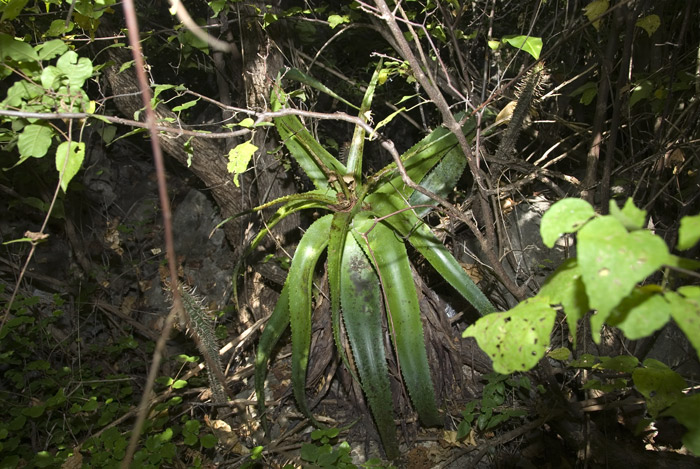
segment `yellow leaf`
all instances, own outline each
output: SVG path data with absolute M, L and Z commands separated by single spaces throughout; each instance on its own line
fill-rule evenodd
M 495 125 L 505 125 L 509 123 L 512 117 L 512 115 L 517 105 L 517 100 L 515 100 L 510 102 L 500 111 L 495 120 Z
M 647 32 L 648 36 L 651 37 L 654 33 L 660 26 L 660 20 L 659 15 L 653 14 L 643 17 L 636 21 L 635 25 L 643 29 Z
M 600 19 L 597 19 L 608 10 L 609 6 L 609 0 L 595 0 L 587 5 L 584 9 L 585 14 L 588 19 L 592 24 L 597 31 L 600 27 Z

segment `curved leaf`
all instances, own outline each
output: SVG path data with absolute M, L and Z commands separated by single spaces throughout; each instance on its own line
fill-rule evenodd
M 326 189 L 330 187 L 329 178 L 332 174 L 341 175 L 346 174 L 345 166 L 319 144 L 304 126 L 298 117 L 291 115 L 272 119 L 287 149 L 313 183 L 317 189 Z M 285 95 L 280 87 L 274 87 L 271 98 L 272 109 L 276 111 L 282 109 Z
M 288 288 L 285 284 L 283 288 L 274 310 L 270 316 L 264 329 L 260 337 L 256 355 L 255 366 L 255 385 L 258 413 L 261 419 L 266 432 L 269 430 L 267 420 L 264 416 L 265 412 L 265 399 L 264 393 L 265 381 L 268 371 L 267 367 L 272 351 L 289 324 L 289 311 Z
M 420 185 L 426 189 L 444 198 L 450 194 L 457 184 L 463 173 L 467 163 L 466 158 L 459 148 L 456 146 L 449 150 L 436 166 L 420 181 Z M 429 204 L 433 205 L 437 204 L 432 199 L 420 192 L 414 191 L 409 200 L 409 205 L 413 206 Z M 429 207 L 419 207 L 414 209 L 416 214 L 422 218 L 431 210 Z
M 393 415 L 393 402 L 388 375 L 383 339 L 382 318 L 382 300 L 381 291 L 375 272 L 361 247 L 351 234 L 348 234 L 342 258 L 340 292 L 344 323 L 362 385 L 382 440 L 388 459 L 395 459 L 399 454 Z
M 392 229 L 382 223 L 377 223 L 368 235 L 371 252 L 376 263 L 385 297 L 388 322 L 398 357 L 403 378 L 414 406 L 423 424 L 429 426 L 442 424 L 435 401 L 433 385 L 430 373 L 424 339 L 420 308 L 410 265 L 404 243 L 396 235 Z
M 363 127 L 356 125 L 348 153 L 347 162 L 348 175 L 352 175 L 356 183 L 360 183 L 362 179 L 362 159 L 364 147 L 365 131 Z M 382 65 L 381 59 L 371 79 L 364 96 L 361 107 L 359 110 L 359 118 L 366 122 L 370 119 L 370 112 L 372 100 Z
M 289 285 L 289 313 L 291 329 L 292 351 L 292 384 L 295 397 L 302 413 L 318 426 L 318 424 L 311 414 L 307 406 L 305 393 L 306 377 L 311 337 L 312 286 L 315 267 L 321 254 L 325 249 L 328 243 L 329 232 L 333 215 L 329 214 L 315 221 L 308 229 L 300 241 L 295 253 L 285 285 Z
M 416 249 L 436 270 L 439 274 L 483 315 L 494 312 L 495 308 L 467 274 L 459 263 L 425 224 L 410 210 L 398 211 L 405 207 L 405 203 L 399 197 L 387 194 L 372 194 L 365 199 L 379 216 L 386 216 L 392 214 L 386 220 L 401 236 L 406 237 Z

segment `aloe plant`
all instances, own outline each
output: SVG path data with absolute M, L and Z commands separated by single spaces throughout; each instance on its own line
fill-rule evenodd
M 257 351 L 255 376 L 260 415 L 264 413 L 264 383 L 271 351 L 287 327 L 291 326 L 293 392 L 301 412 L 317 425 L 306 403 L 306 375 L 311 339 L 312 281 L 323 252 L 327 252 L 327 267 L 334 340 L 341 359 L 361 385 L 378 429 L 387 457 L 398 457 L 398 450 L 382 326 L 385 315 L 398 364 L 412 403 L 422 423 L 428 426 L 438 425 L 442 422 L 437 407 L 425 347 L 418 297 L 405 244 L 406 240 L 461 294 L 483 315 L 495 309 L 450 253 L 421 219 L 432 202 L 404 184 L 394 163 L 367 177 L 362 174 L 363 145 L 367 134 L 361 125 L 356 126 L 345 166 L 322 147 L 295 115 L 274 118 L 274 123 L 286 147 L 316 187 L 312 191 L 279 199 L 255 210 L 281 205 L 249 247 L 250 253 L 275 224 L 289 214 L 305 209 L 326 210 L 328 214 L 316 220 L 306 231 L 295 252 L 287 278 L 277 304 L 261 337 Z M 458 147 L 456 137 L 444 128 L 438 128 L 400 157 L 409 176 L 428 189 L 445 196 L 452 190 L 465 166 L 465 158 Z M 381 63 L 372 77 L 359 110 L 359 117 L 366 123 L 381 67 Z M 286 96 L 278 82 L 271 99 L 273 111 L 284 109 Z M 352 351 L 352 368 L 341 344 L 341 320 Z M 474 120 L 468 120 L 462 130 L 469 136 L 474 130 Z

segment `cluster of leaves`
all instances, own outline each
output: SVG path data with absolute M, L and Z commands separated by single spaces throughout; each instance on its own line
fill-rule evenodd
M 483 377 L 486 382 L 480 400 L 471 401 L 462 412 L 463 419 L 460 423 L 457 430 L 457 439 L 462 440 L 470 434 L 473 428 L 481 432 L 491 430 L 514 418 L 528 416 L 528 410 L 513 407 L 514 401 L 518 399 L 524 401 L 529 399 L 529 394 L 532 389 L 530 381 L 526 376 L 504 375 L 496 373 L 491 373 Z
M 386 354 L 383 343 L 385 323 L 388 327 L 408 392 L 422 422 L 427 425 L 440 425 L 441 419 L 437 410 L 424 341 L 418 298 L 405 245 L 406 240 L 458 291 L 483 314 L 493 312 L 493 307 L 449 252 L 420 218 L 430 209 L 403 182 L 395 163 L 367 177 L 361 172 L 365 130 L 360 124 L 356 127 L 345 165 L 328 153 L 311 135 L 295 115 L 275 118 L 275 124 L 287 148 L 317 188 L 313 191 L 283 198 L 265 206 L 283 204 L 252 243 L 251 251 L 275 224 L 289 214 L 304 209 L 323 209 L 332 212 L 317 220 L 307 229 L 298 246 L 280 298 L 261 338 L 256 361 L 256 389 L 261 407 L 268 360 L 273 348 L 287 327 L 291 324 L 292 340 L 292 383 L 296 400 L 303 413 L 315 422 L 306 403 L 306 376 L 311 336 L 312 286 L 315 272 L 322 253 L 327 250 L 327 262 L 333 331 L 339 355 L 352 373 L 357 372 L 388 456 L 394 458 L 398 456 Z M 401 158 L 409 176 L 429 189 L 445 195 L 453 188 L 465 166 L 465 158 L 458 148 L 455 136 L 441 127 L 405 153 Z M 371 80 L 359 111 L 359 118 L 366 122 L 381 69 L 381 62 Z M 354 366 L 350 367 L 341 338 L 341 311 L 346 335 L 352 349 Z M 279 85 L 273 92 L 272 103 L 275 110 L 282 108 L 287 98 Z M 473 130 L 474 120 L 467 120 L 463 128 L 466 135 Z M 429 177 L 432 172 L 449 177 Z
M 310 433 L 312 443 L 305 443 L 301 449 L 301 459 L 306 462 L 310 463 L 314 467 L 325 468 L 354 469 L 359 467 L 353 463 L 350 455 L 351 449 L 350 445 L 345 441 L 336 444 L 340 430 L 337 428 L 329 428 L 327 429 L 317 429 Z M 384 462 L 379 459 L 371 459 L 358 466 L 361 468 L 394 468 L 391 465 L 387 466 Z
M 131 380 L 127 375 L 107 373 L 98 366 L 84 361 L 79 369 L 72 368 L 70 357 L 63 355 L 51 331 L 60 327 L 63 320 L 63 301 L 57 294 L 50 305 L 43 305 L 37 296 L 17 297 L 10 310 L 10 318 L 0 332 L 0 414 L 0 467 L 56 467 L 68 461 L 88 467 L 119 467 L 128 443 L 129 421 L 116 427 L 113 422 L 133 410 L 136 403 Z M 200 452 L 215 446 L 218 440 L 200 421 L 182 414 L 183 400 L 181 396 L 175 395 L 155 406 L 144 430 L 143 447 L 134 455 L 139 467 L 159 467 L 170 462 L 182 448 L 191 448 Z M 101 350 L 107 360 L 117 361 L 137 347 L 137 342 L 130 336 Z M 188 385 L 186 381 L 163 377 L 161 383 L 169 389 L 179 389 Z M 52 308 L 48 314 L 41 312 L 48 307 Z M 5 288 L 0 284 L 0 295 Z M 194 357 L 183 357 L 194 362 Z
M 577 257 L 568 260 L 554 272 L 536 296 L 521 303 L 511 310 L 482 318 L 465 330 L 464 337 L 475 337 L 479 345 L 492 358 L 495 370 L 504 374 L 532 369 L 544 355 L 548 347 L 556 313 L 554 306 L 561 306 L 566 314 L 568 326 L 575 340 L 579 320 L 592 309 L 596 311 L 589 319 L 594 342 L 599 343 L 601 327 L 605 324 L 619 328 L 629 340 L 647 337 L 664 326 L 672 318 L 686 336 L 700 356 L 700 287 L 688 285 L 673 290 L 670 285 L 640 284 L 660 269 L 679 268 L 689 270 L 699 269 L 700 263 L 671 254 L 663 239 L 643 228 L 647 213 L 635 207 L 630 198 L 621 210 L 615 201 L 610 201 L 610 215 L 598 216 L 591 205 L 580 199 L 564 199 L 553 205 L 544 215 L 541 224 L 541 233 L 545 245 L 551 247 L 565 234 L 575 233 L 577 237 Z M 681 219 L 677 250 L 686 250 L 700 241 L 700 215 Z M 675 394 L 679 401 L 673 404 L 682 407 L 696 420 L 700 419 L 700 395 L 682 396 Z M 686 436 L 688 448 L 696 454 L 700 453 L 700 433 L 691 430 Z M 657 370 L 659 366 L 645 362 L 645 367 Z

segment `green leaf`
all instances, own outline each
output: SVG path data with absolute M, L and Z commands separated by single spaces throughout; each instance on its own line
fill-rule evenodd
M 29 0 L 11 0 L 4 5 L 2 16 L 0 19 L 0 22 L 10 21 L 15 19 L 26 5 Z
M 644 367 L 635 369 L 632 376 L 634 381 L 635 388 L 644 396 L 647 402 L 647 410 L 652 417 L 656 418 L 661 411 L 667 408 L 675 403 L 684 396 L 682 391 L 687 385 L 686 381 L 677 373 L 664 364 L 656 360 L 650 359 L 644 360 Z
M 291 267 L 285 284 L 289 286 L 289 309 L 292 338 L 292 385 L 295 397 L 301 412 L 317 426 L 319 426 L 309 410 L 305 396 L 306 376 L 311 338 L 312 288 L 315 268 L 320 256 L 328 244 L 330 229 L 333 215 L 329 214 L 315 221 L 308 229 L 300 241 L 293 258 Z
M 48 29 L 45 34 L 50 37 L 54 37 L 61 36 L 72 31 L 74 27 L 74 23 L 70 21 L 67 27 L 65 19 L 58 19 L 52 21 Z
M 173 107 L 172 110 L 174 112 L 180 112 L 184 110 L 188 109 L 194 106 L 198 103 L 199 99 L 199 98 L 192 100 L 177 106 Z
M 8 58 L 19 63 L 28 62 L 39 62 L 39 57 L 37 53 L 31 45 L 6 34 L 0 32 L 0 61 L 3 61 Z
M 660 27 L 661 21 L 659 16 L 655 14 L 651 14 L 643 17 L 639 19 L 635 22 L 635 26 L 639 27 L 645 30 L 650 38 L 659 27 Z
M 645 79 L 639 81 L 634 87 L 631 95 L 629 101 L 629 107 L 631 108 L 637 103 L 652 96 L 655 89 L 655 85 L 649 79 Z
M 93 74 L 93 66 L 91 60 L 85 57 L 79 58 L 78 54 L 71 50 L 69 50 L 62 55 L 57 61 L 56 66 L 65 76 L 67 76 L 71 87 L 78 88 L 82 88 L 84 82 Z
M 684 333 L 695 349 L 698 356 L 700 359 L 700 287 L 696 286 L 683 286 L 678 289 L 677 293 L 669 292 L 665 292 L 665 297 L 670 305 L 670 314 L 678 326 Z
M 670 305 L 661 293 L 660 288 L 654 285 L 635 288 L 612 312 L 606 322 L 612 326 L 617 326 L 625 335 L 628 339 L 635 340 L 649 336 L 664 326 L 670 318 Z
M 295 68 L 290 68 L 284 73 L 284 78 L 294 80 L 318 90 L 332 97 L 357 110 L 361 109 L 336 93 L 318 80 L 306 74 Z
M 237 187 L 241 187 L 237 177 L 245 171 L 254 153 L 258 150 L 257 146 L 251 143 L 251 141 L 247 141 L 238 145 L 229 151 L 227 169 L 230 173 L 234 173 L 234 183 Z
M 46 90 L 58 90 L 61 86 L 61 79 L 64 75 L 57 67 L 51 66 L 46 66 L 42 71 L 40 79 L 42 87 Z
M 501 41 L 508 44 L 517 49 L 521 49 L 531 55 L 537 60 L 539 60 L 540 55 L 543 45 L 542 39 L 540 37 L 524 36 L 504 36 Z
M 17 145 L 21 156 L 26 157 L 30 157 L 41 158 L 47 153 L 52 141 L 54 131 L 50 126 L 42 124 L 30 124 L 23 129 L 19 136 Z
M 639 364 L 639 361 L 636 357 L 627 355 L 621 355 L 613 357 L 600 357 L 601 363 L 593 367 L 596 369 L 600 369 L 617 371 L 623 373 L 631 373 L 636 369 Z
M 537 296 L 545 298 L 549 298 L 550 304 L 555 305 L 561 304 L 566 315 L 566 319 L 575 344 L 577 332 L 578 320 L 584 316 L 590 309 L 588 302 L 588 297 L 581 277 L 581 273 L 576 259 L 572 258 L 565 261 L 547 280 L 540 291 Z
M 679 231 L 679 237 L 677 245 L 677 249 L 682 250 L 686 250 L 696 245 L 700 239 L 700 214 L 693 216 L 686 216 L 681 219 Z
M 593 220 L 585 225 L 578 234 L 578 261 L 591 307 L 598 311 L 591 319 L 592 335 L 597 344 L 600 339 L 600 328 L 614 307 L 618 305 L 622 299 L 628 296 L 638 282 L 642 281 L 667 262 L 669 254 L 667 246 L 663 240 L 647 231 L 637 231 L 629 233 L 618 220 L 611 216 L 605 216 Z
M 55 160 L 57 169 L 60 175 L 61 180 L 60 185 L 64 192 L 66 192 L 68 185 L 72 179 L 80 169 L 85 155 L 85 143 L 81 142 L 72 142 L 64 142 L 60 144 L 56 151 L 56 156 Z
M 700 394 L 695 394 L 688 396 L 683 396 L 668 409 L 661 414 L 664 416 L 673 416 L 688 430 L 682 438 L 683 444 L 696 456 L 700 456 Z
M 340 285 L 340 296 L 346 332 L 364 391 L 382 440 L 383 445 L 389 459 L 394 459 L 399 456 L 399 452 L 393 415 L 393 400 L 391 392 L 384 348 L 382 321 L 383 308 L 381 291 L 377 276 L 363 250 L 352 234 L 348 233 L 342 258 Z
M 29 407 L 22 409 L 22 415 L 24 415 L 31 418 L 37 418 L 41 416 L 44 412 L 46 408 L 47 407 L 43 404 L 40 404 Z
M 445 198 L 453 191 L 463 173 L 467 163 L 466 158 L 460 148 L 456 146 L 449 150 L 432 171 L 427 174 L 420 182 L 421 186 L 430 191 Z M 420 192 L 414 191 L 409 200 L 409 205 L 412 206 L 429 204 L 430 205 L 437 205 L 434 201 L 427 196 Z M 431 210 L 430 207 L 420 207 L 413 210 L 417 215 L 422 218 Z
M 346 166 L 349 175 L 353 176 L 354 180 L 359 184 L 362 179 L 362 166 L 365 135 L 365 131 L 363 127 L 356 124 L 348 153 Z M 359 118 L 366 123 L 370 120 L 370 113 L 371 105 L 382 64 L 381 59 L 375 70 L 365 93 L 359 112 Z
M 625 203 L 624 207 L 620 209 L 617 204 L 616 201 L 611 199 L 609 202 L 609 210 L 610 214 L 623 224 L 623 225 L 628 231 L 632 231 L 642 229 L 646 218 L 647 213 L 645 210 L 639 209 L 635 206 L 632 198 L 628 198 Z
M 350 23 L 350 19 L 349 15 L 342 15 L 344 16 L 336 15 L 330 15 L 328 18 L 329 25 L 331 29 L 335 29 L 338 25 L 346 23 Z
M 589 203 L 582 199 L 568 198 L 559 201 L 552 205 L 545 213 L 542 218 L 541 223 L 540 230 L 544 245 L 552 249 L 556 242 L 563 234 L 576 232 L 589 220 L 595 215 L 593 208 Z
M 200 442 L 203 448 L 210 449 L 210 448 L 214 448 L 218 442 L 218 440 L 216 436 L 212 434 L 205 434 L 200 437 Z
M 564 347 L 560 347 L 549 352 L 547 354 L 548 357 L 559 361 L 568 361 L 571 357 L 571 352 L 568 348 Z
M 600 27 L 600 21 L 599 17 L 607 11 L 609 7 L 609 0 L 595 0 L 590 3 L 584 8 L 584 12 L 589 21 L 591 21 L 593 26 L 597 31 Z
M 62 54 L 68 50 L 68 46 L 63 40 L 59 39 L 54 39 L 38 45 L 36 48 L 40 60 L 50 60 Z
M 172 388 L 175 389 L 180 389 L 185 388 L 188 384 L 186 380 L 185 380 L 177 379 L 179 380 L 175 380 L 172 384 Z
M 384 292 L 387 309 L 387 319 L 405 383 L 414 406 L 422 423 L 427 426 L 438 425 L 442 422 L 435 402 L 433 385 L 428 364 L 418 299 L 411 269 L 404 243 L 385 223 L 378 223 L 368 236 L 369 241 Z
M 598 88 L 596 82 L 587 82 L 579 87 L 570 94 L 573 98 L 574 96 L 581 95 L 579 102 L 585 105 L 589 105 L 597 95 L 597 90 Z
M 378 215 L 385 216 L 392 214 L 386 220 L 402 237 L 408 237 L 409 241 L 419 252 L 437 271 L 440 275 L 483 315 L 495 311 L 494 307 L 464 270 L 459 263 L 425 224 L 410 210 L 397 212 L 406 206 L 402 199 L 391 194 L 375 193 L 366 198 L 367 202 L 371 205 Z
M 494 369 L 498 373 L 505 374 L 532 369 L 544 355 L 549 345 L 550 337 L 556 316 L 555 310 L 551 308 L 546 298 L 534 297 L 522 302 L 509 311 L 502 313 L 492 313 L 478 320 L 464 331 L 463 337 L 475 337 L 480 348 L 486 352 L 492 360 Z

